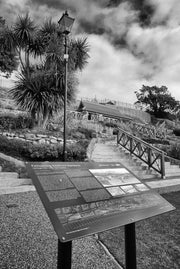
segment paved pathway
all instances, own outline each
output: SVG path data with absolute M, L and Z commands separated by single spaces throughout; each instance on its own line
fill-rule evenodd
M 119 162 L 124 166 L 124 162 L 122 158 L 122 154 L 120 154 L 120 149 L 117 147 L 116 140 L 104 141 L 106 140 L 98 139 L 98 140 L 97 144 L 96 142 L 90 156 L 90 159 L 96 162 Z M 4 173 L 0 171 L 0 195 L 7 194 L 24 192 L 31 191 L 35 191 L 35 187 L 32 184 L 30 179 L 21 179 L 17 178 L 16 173 Z M 156 189 L 159 192 L 163 193 L 164 192 L 179 191 L 180 189 L 180 178 L 176 177 L 173 178 L 164 180 L 157 179 L 157 180 L 153 179 L 145 183 L 148 184 L 152 189 Z M 6 179 L 5 178 L 5 174 L 7 174 Z

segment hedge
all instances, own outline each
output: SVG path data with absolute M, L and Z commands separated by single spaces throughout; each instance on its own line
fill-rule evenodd
M 16 139 L 11 139 L 10 141 L 7 137 L 0 136 L 0 152 L 4 153 L 13 157 L 15 157 L 24 161 L 62 161 L 63 159 L 63 146 L 59 144 L 55 145 L 33 144 L 28 142 L 20 141 Z M 86 157 L 86 151 L 89 141 L 87 140 L 83 140 L 85 141 L 80 141 L 75 144 L 69 145 L 67 145 L 67 161 L 83 161 Z
M 180 144 L 175 144 L 177 145 L 158 145 L 158 149 L 159 148 L 165 152 L 166 152 L 168 156 L 178 160 L 180 160 Z
M 32 126 L 32 119 L 27 115 L 23 114 L 17 115 L 12 114 L 8 113 L 10 114 L 1 114 L 0 117 L 0 128 L 7 130 L 24 129 L 33 127 Z

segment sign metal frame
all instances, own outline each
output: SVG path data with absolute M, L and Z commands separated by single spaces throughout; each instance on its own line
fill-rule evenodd
M 126 170 L 125 176 L 132 176 L 119 162 L 105 163 L 83 162 L 47 162 L 39 163 L 34 163 L 27 163 L 27 168 L 29 176 L 31 177 L 39 196 L 50 219 L 54 229 L 58 237 L 58 263 L 57 268 L 71 268 L 71 256 L 72 240 L 111 229 L 121 226 L 125 226 L 125 242 L 126 264 L 126 269 L 136 269 L 136 253 L 135 230 L 135 222 L 167 212 L 176 209 L 157 193 L 149 188 L 146 184 L 132 175 L 133 178 L 129 180 L 135 183 L 126 184 L 130 177 L 124 179 L 118 172 L 123 172 Z M 76 212 L 74 215 L 69 214 L 68 210 L 81 209 L 84 207 L 90 208 L 88 217 L 87 210 L 85 217 L 80 217 L 84 215 L 81 211 L 81 216 L 77 219 L 71 219 L 68 223 L 65 216 L 76 217 L 80 214 Z M 122 195 L 111 195 L 110 190 L 123 192 L 123 189 L 136 189 L 136 193 L 125 193 Z M 135 187 L 140 185 L 145 189 L 139 192 Z M 106 171 L 111 173 L 107 182 Z M 65 251 L 69 261 L 68 263 L 63 254 Z M 98 214 L 92 216 L 93 212 L 98 212 Z M 111 182 L 116 185 L 109 186 Z M 60 210 L 61 214 L 57 215 Z

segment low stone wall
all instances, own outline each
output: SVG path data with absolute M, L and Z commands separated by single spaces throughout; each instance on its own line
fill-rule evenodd
M 1 132 L 0 135 L 6 136 L 9 139 L 15 139 L 27 142 L 34 144 L 58 144 L 63 144 L 63 141 L 62 137 L 48 136 L 50 135 L 37 134 L 29 133 L 23 134 L 19 134 L 11 132 Z M 75 140 L 66 140 L 67 144 L 72 144 L 78 142 Z

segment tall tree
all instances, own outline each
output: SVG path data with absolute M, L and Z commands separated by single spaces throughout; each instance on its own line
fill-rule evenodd
M 20 73 L 17 82 L 10 92 L 12 96 L 19 106 L 29 111 L 34 119 L 37 118 L 40 126 L 45 127 L 48 118 L 55 112 L 63 106 L 64 92 L 65 85 L 64 78 L 65 69 L 64 60 L 64 38 L 61 32 L 59 34 L 58 25 L 52 22 L 52 20 L 47 20 L 40 28 L 36 26 L 28 14 L 24 16 L 19 16 L 12 28 L 11 39 L 19 58 L 20 64 Z M 86 38 L 80 38 L 78 39 L 70 39 L 68 44 L 69 48 L 68 83 L 68 101 L 74 100 L 77 87 L 76 70 L 82 70 L 87 62 L 89 49 Z M 38 63 L 33 65 L 34 59 L 38 59 Z
M 147 112 L 149 112 L 155 116 L 156 117 L 162 118 L 166 117 L 169 113 L 174 113 L 177 109 L 179 106 L 179 102 L 173 97 L 171 95 L 168 90 L 169 89 L 165 86 L 158 87 L 156 86 L 147 86 L 143 85 L 141 89 L 138 90 L 140 91 L 135 91 L 136 96 L 138 100 L 134 103 L 136 104 L 140 104 L 144 106 Z

